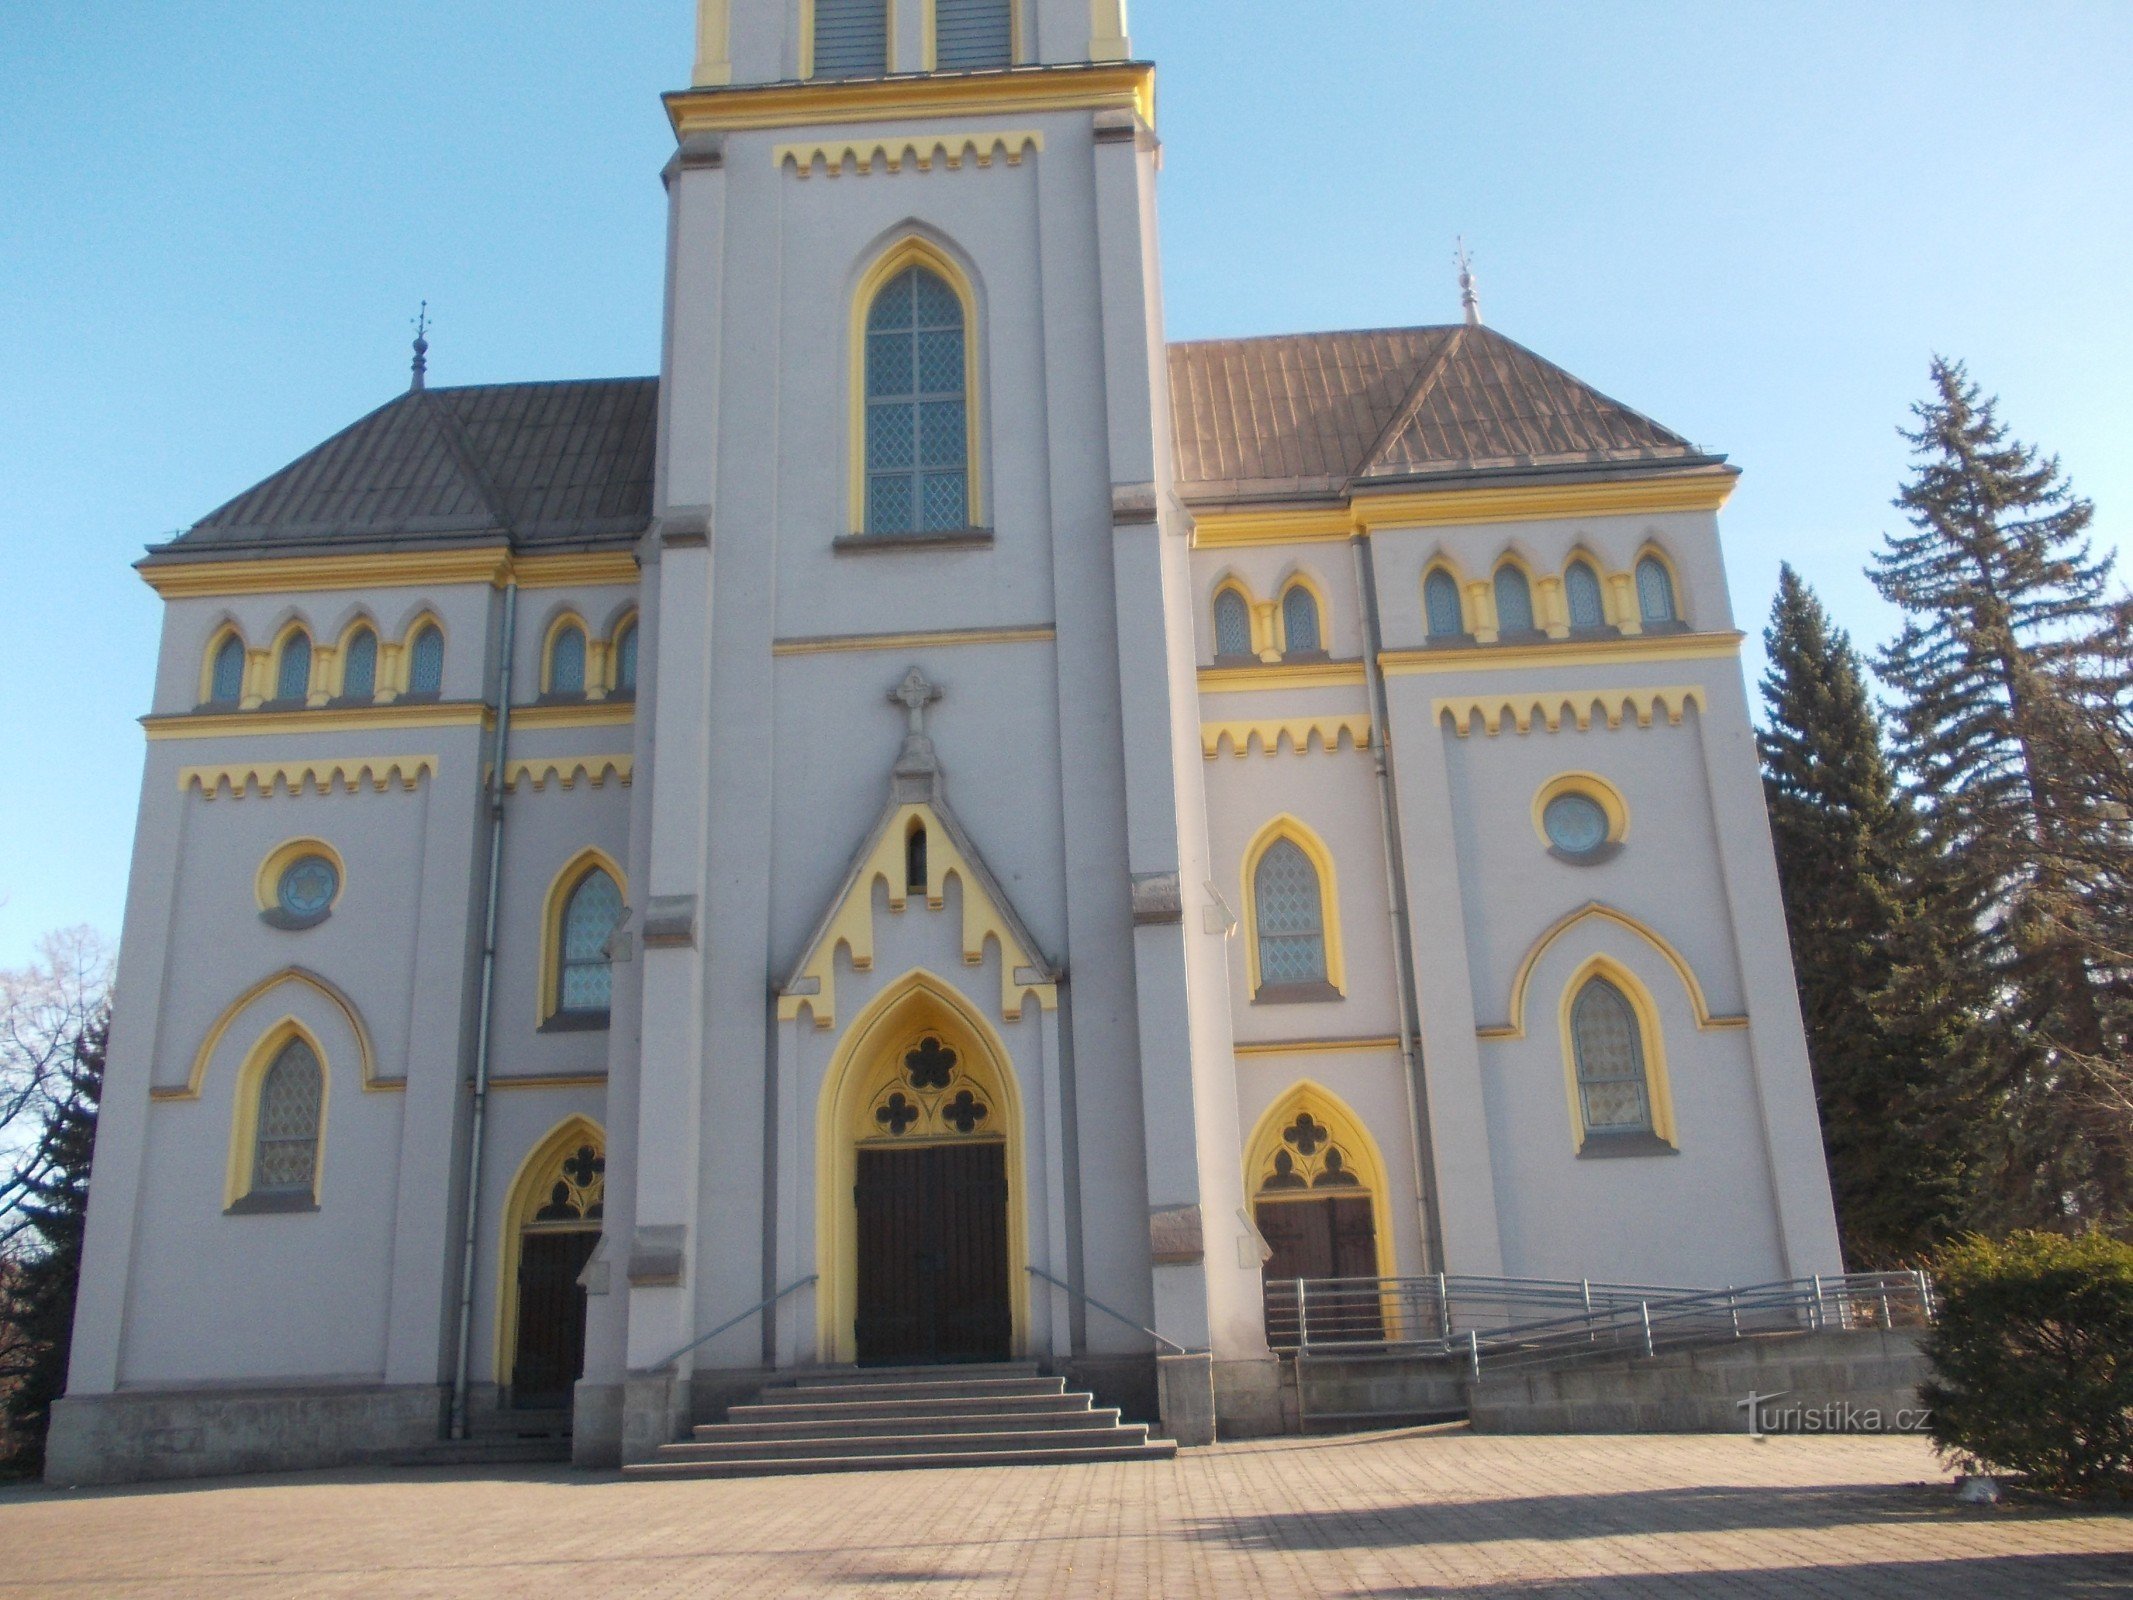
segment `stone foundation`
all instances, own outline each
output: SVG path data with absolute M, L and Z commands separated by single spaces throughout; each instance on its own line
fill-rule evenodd
M 55 1403 L 47 1445 L 46 1482 L 59 1487 L 383 1463 L 439 1440 L 449 1398 L 442 1386 L 355 1386 L 143 1391 L 67 1397 Z

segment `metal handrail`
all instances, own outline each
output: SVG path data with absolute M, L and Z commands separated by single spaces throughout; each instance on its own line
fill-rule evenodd
M 684 1356 L 801 1289 L 819 1281 L 819 1274 L 810 1274 L 778 1292 L 758 1302 L 675 1352 L 650 1370 L 656 1372 L 673 1366 Z
M 1180 1356 L 1195 1353 L 1104 1303 L 1033 1265 L 1028 1265 L 1025 1270 L 1046 1282 L 1074 1296 L 1085 1304 L 1142 1333 Z

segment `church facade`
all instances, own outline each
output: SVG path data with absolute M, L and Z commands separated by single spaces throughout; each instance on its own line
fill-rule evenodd
M 377 1459 L 511 1415 L 569 1411 L 580 1461 L 633 1459 L 772 1374 L 821 1365 L 1037 1360 L 1193 1437 L 1279 1429 L 1282 1284 L 1452 1273 L 1723 1286 L 1841 1270 L 1717 527 L 1735 470 L 1480 323 L 1174 345 L 1164 339 L 1157 244 L 1154 68 L 1131 57 L 1120 0 L 702 0 L 693 86 L 672 94 L 665 347 L 659 378 L 447 389 L 416 386 L 148 555 L 139 569 L 165 604 L 70 1382 L 50 1446 L 56 1482 Z

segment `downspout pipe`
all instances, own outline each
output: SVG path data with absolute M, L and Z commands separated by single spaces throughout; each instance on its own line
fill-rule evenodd
M 506 582 L 503 601 L 501 666 L 495 707 L 496 731 L 488 786 L 489 848 L 466 1172 L 466 1192 L 449 1437 L 457 1441 L 468 1438 L 471 1335 L 489 1077 L 494 981 L 500 894 L 507 748 L 511 708 L 517 586 L 515 576 Z
M 1442 1272 L 1444 1258 L 1433 1141 L 1427 1103 L 1424 1054 L 1419 1031 L 1415 948 L 1407 891 L 1390 735 L 1389 704 L 1379 661 L 1383 646 L 1374 556 L 1367 533 L 1350 538 L 1362 611 L 1365 676 L 1371 708 L 1371 752 L 1377 780 L 1382 846 L 1394 956 L 1404 1087 L 1409 1115 L 1413 1181 L 1421 1233 L 1429 1266 Z

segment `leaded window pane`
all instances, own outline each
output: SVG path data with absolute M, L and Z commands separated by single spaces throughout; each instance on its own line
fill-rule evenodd
M 409 689 L 413 694 L 436 694 L 441 692 L 443 669 L 443 642 L 441 633 L 436 627 L 425 625 L 415 636 L 410 648 Z M 582 637 L 580 641 L 581 659 L 580 674 L 582 682 Z
M 1588 1130 L 1607 1132 L 1647 1132 L 1652 1129 L 1640 1030 L 1634 1010 L 1618 988 L 1597 976 L 1584 985 L 1573 1004 L 1572 1028 L 1581 1106 Z
M 289 636 L 281 651 L 277 672 L 277 698 L 284 701 L 304 700 L 309 692 L 311 669 L 311 644 L 307 635 L 299 632 Z
M 814 0 L 813 73 L 820 79 L 884 74 L 887 69 L 887 32 L 888 0 Z
M 867 483 L 866 531 L 882 533 L 958 531 L 970 521 L 968 472 L 969 428 L 965 391 L 965 331 L 961 300 L 937 274 L 915 265 L 898 274 L 878 294 L 868 313 L 865 440 Z
M 954 532 L 968 525 L 966 481 L 962 471 L 927 473 L 923 479 L 924 495 L 923 530 L 930 532 Z
M 342 693 L 346 698 L 371 699 L 375 691 L 377 652 L 377 637 L 367 628 L 358 631 L 350 640 L 344 655 Z
M 1457 637 L 1464 633 L 1464 628 L 1458 583 L 1447 573 L 1440 570 L 1430 574 L 1425 586 L 1428 635 L 1433 638 Z
M 963 464 L 966 441 L 965 437 L 963 403 L 958 400 L 924 402 L 920 408 L 920 465 L 929 468 L 958 468 Z
M 911 339 L 902 332 L 870 332 L 868 339 L 868 366 L 867 377 L 869 397 L 890 398 L 910 393 L 914 390 L 913 368 L 914 352 Z M 876 314 L 881 312 L 881 304 L 877 301 Z
M 912 479 L 904 476 L 874 478 L 870 483 L 868 532 L 910 531 L 914 526 L 912 507 L 914 502 Z
M 212 703 L 234 705 L 242 699 L 246 652 L 242 643 L 234 634 L 226 637 L 216 652 L 211 673 L 210 695 Z
M 1012 64 L 1012 0 L 936 0 L 936 66 L 941 70 L 964 70 L 1005 67 Z
M 1676 621 L 1676 604 L 1671 578 L 1664 564 L 1653 557 L 1646 557 L 1638 563 L 1636 577 L 1641 618 L 1648 623 Z
M 1321 892 L 1317 871 L 1304 851 L 1290 839 L 1280 839 L 1267 848 L 1256 869 L 1254 887 L 1256 923 L 1262 983 L 1269 984 L 1324 983 L 1327 975 Z
M 261 1082 L 252 1191 L 311 1191 L 314 1182 L 323 1088 L 322 1071 L 317 1056 L 305 1041 L 293 1038 L 280 1050 Z
M 616 683 L 619 691 L 634 692 L 637 685 L 638 630 L 634 622 L 624 628 L 616 643 Z
M 1220 657 L 1245 657 L 1251 655 L 1250 624 L 1249 612 L 1245 599 L 1234 590 L 1225 589 L 1216 599 L 1214 612 L 1215 628 L 1215 654 Z
M 1301 584 L 1291 587 L 1284 596 L 1282 609 L 1285 647 L 1288 652 L 1309 652 L 1321 649 L 1318 607 L 1315 598 Z
M 572 1012 L 604 1012 L 610 1008 L 612 981 L 606 946 L 622 913 L 621 891 L 612 876 L 596 868 L 586 874 L 572 891 L 563 916 L 559 1003 L 562 1010 Z
M 586 643 L 583 631 L 573 624 L 558 632 L 551 646 L 549 692 L 557 694 L 576 694 L 585 691 Z
M 1600 628 L 1606 623 L 1601 586 L 1592 568 L 1584 562 L 1575 562 L 1567 570 L 1565 584 L 1571 627 L 1582 629 Z
M 1504 567 L 1495 575 L 1494 588 L 1500 632 L 1507 634 L 1534 632 L 1534 620 L 1530 590 L 1524 574 L 1514 567 Z

